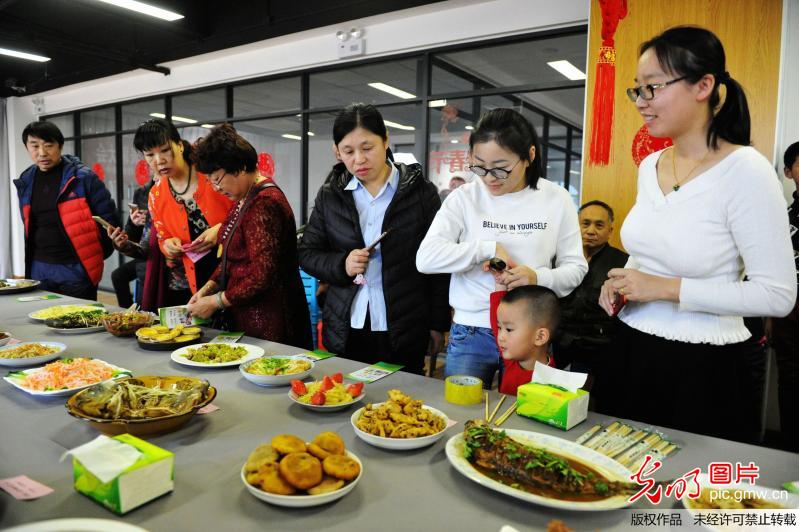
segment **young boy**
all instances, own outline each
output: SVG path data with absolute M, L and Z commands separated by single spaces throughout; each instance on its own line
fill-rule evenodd
M 496 291 L 490 295 L 490 314 L 492 327 L 503 361 L 504 369 L 499 389 L 500 393 L 516 396 L 519 385 L 531 382 L 536 361 L 554 367 L 555 363 L 550 353 L 550 346 L 558 325 L 560 311 L 557 297 L 553 291 L 544 287 L 532 285 L 518 287 L 511 291 Z

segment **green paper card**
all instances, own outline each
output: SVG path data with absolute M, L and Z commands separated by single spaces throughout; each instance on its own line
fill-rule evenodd
M 356 371 L 347 375 L 349 379 L 367 383 L 370 383 L 392 374 L 404 367 L 403 365 L 399 365 L 382 362 L 378 362 L 378 363 Z

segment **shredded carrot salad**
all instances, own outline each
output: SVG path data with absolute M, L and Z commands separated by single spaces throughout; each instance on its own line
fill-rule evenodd
M 69 389 L 102 382 L 112 377 L 114 372 L 113 368 L 108 364 L 99 360 L 83 358 L 75 358 L 70 361 L 59 360 L 46 365 L 40 370 L 28 374 L 21 384 L 26 388 L 37 391 L 65 389 Z

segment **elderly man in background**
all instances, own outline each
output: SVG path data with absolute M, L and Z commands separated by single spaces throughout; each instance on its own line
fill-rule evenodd
M 570 294 L 561 300 L 561 318 L 560 336 L 556 345 L 555 359 L 559 367 L 564 368 L 570 365 L 570 370 L 589 374 L 588 388 L 591 388 L 612 338 L 616 318 L 612 318 L 599 306 L 598 301 L 601 287 L 606 280 L 610 269 L 624 267 L 628 257 L 626 253 L 610 245 L 608 241 L 613 231 L 614 215 L 612 208 L 602 201 L 595 200 L 583 204 L 579 210 L 579 218 L 584 254 L 589 266 L 588 272 L 579 286 Z M 601 391 L 601 386 L 593 394 Z

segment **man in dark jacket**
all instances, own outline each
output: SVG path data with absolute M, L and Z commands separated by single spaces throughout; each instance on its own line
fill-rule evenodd
M 385 213 L 381 231 L 391 230 L 381 242 L 383 295 L 385 299 L 388 339 L 387 352 L 373 354 L 376 359 L 363 362 L 385 361 L 404 365 L 406 371 L 421 373 L 431 337 L 450 329 L 450 312 L 448 301 L 449 275 L 423 275 L 415 267 L 416 252 L 440 205 L 436 188 L 425 178 L 419 165 L 394 164 L 399 173 L 396 191 Z M 351 330 L 351 309 L 359 287 L 346 271 L 345 260 L 352 250 L 365 248 L 372 242 L 364 242 L 352 190 L 345 189 L 353 177 L 339 163 L 319 191 L 310 217 L 299 245 L 300 265 L 304 271 L 329 285 L 324 310 L 324 345 L 330 351 L 346 356 Z
M 588 272 L 579 286 L 570 294 L 561 300 L 561 319 L 560 334 L 555 353 L 556 364 L 561 368 L 571 365 L 571 370 L 595 375 L 607 347 L 611 343 L 616 318 L 610 318 L 598 303 L 600 291 L 610 269 L 624 267 L 629 255 L 607 244 L 613 229 L 614 214 L 611 207 L 602 201 L 590 201 L 579 208 L 579 220 L 583 243 L 584 254 L 589 265 Z
M 115 203 L 109 192 L 97 175 L 76 157 L 62 154 L 64 138 L 60 130 L 51 122 L 40 121 L 29 124 L 23 131 L 22 139 L 34 164 L 23 172 L 15 182 L 25 231 L 25 250 L 26 277 L 39 280 L 43 289 L 79 298 L 95 300 L 97 296 L 97 287 L 102 276 L 104 260 L 114 252 L 112 242 L 93 219 L 93 215 L 99 216 L 113 225 L 118 225 Z
M 133 260 L 126 262 L 114 270 L 111 275 L 112 281 L 117 297 L 118 305 L 125 308 L 129 307 L 134 303 L 130 290 L 129 282 L 134 281 L 144 282 L 146 269 L 146 262 L 141 255 L 133 255 Z M 146 242 L 142 242 L 144 234 L 145 226 L 149 223 L 148 204 L 149 193 L 155 182 L 151 179 L 148 183 L 134 191 L 133 202 L 130 206 L 131 211 L 124 229 L 129 241 L 146 245 Z M 141 246 L 133 249 L 141 250 Z M 141 303 L 140 296 L 137 303 Z

